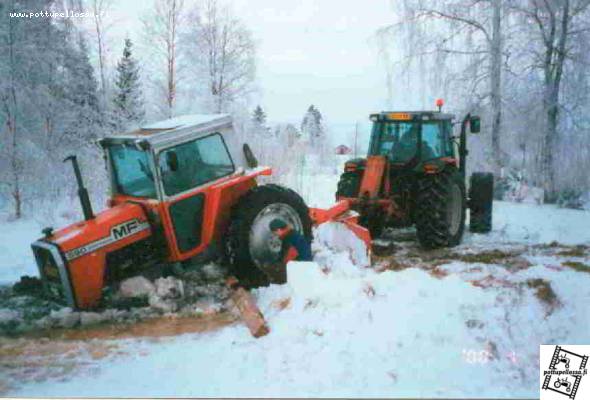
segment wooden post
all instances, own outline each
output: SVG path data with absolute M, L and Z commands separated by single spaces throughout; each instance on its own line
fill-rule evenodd
M 243 321 L 249 329 L 252 335 L 256 338 L 262 337 L 269 333 L 270 330 L 263 316 L 249 292 L 239 285 L 237 278 L 231 276 L 227 279 L 226 284 L 232 291 L 232 300 L 240 312 Z

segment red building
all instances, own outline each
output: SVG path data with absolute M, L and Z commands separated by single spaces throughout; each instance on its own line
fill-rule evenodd
M 335 154 L 340 155 L 344 155 L 349 154 L 352 152 L 351 148 L 345 145 L 340 145 L 335 148 Z

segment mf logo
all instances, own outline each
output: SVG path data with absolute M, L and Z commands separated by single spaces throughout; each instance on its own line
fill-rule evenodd
M 111 236 L 114 240 L 118 240 L 126 237 L 132 235 L 138 231 L 144 228 L 142 224 L 141 225 L 138 219 L 134 219 L 123 223 L 116 226 L 111 229 Z

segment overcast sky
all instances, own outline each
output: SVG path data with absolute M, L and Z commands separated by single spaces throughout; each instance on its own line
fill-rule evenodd
M 386 103 L 385 72 L 379 60 L 374 34 L 377 28 L 389 24 L 393 19 L 389 0 L 352 1 L 334 0 L 225 0 L 253 32 L 258 45 L 258 84 L 260 92 L 253 101 L 261 104 L 266 111 L 271 121 L 282 121 L 299 122 L 308 106 L 313 103 L 318 106 L 330 124 L 353 123 L 358 120 L 367 120 L 369 113 L 382 110 Z M 120 0 L 112 11 L 117 21 L 111 33 L 114 37 L 129 34 L 131 38 L 136 38 L 140 27 L 139 18 L 153 3 L 149 0 Z

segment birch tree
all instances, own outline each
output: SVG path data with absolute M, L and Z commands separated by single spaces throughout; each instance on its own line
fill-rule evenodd
M 222 6 L 215 0 L 205 0 L 200 10 L 194 10 L 192 20 L 195 21 L 187 36 L 188 48 L 187 52 L 194 66 L 191 77 L 199 86 L 205 88 L 205 96 L 209 98 L 210 108 L 213 112 L 228 112 L 233 104 L 237 101 L 246 98 L 252 90 L 255 77 L 255 46 L 251 31 L 232 13 L 228 7 Z
M 391 41 L 405 42 L 404 52 L 407 59 L 419 58 L 423 64 L 426 57 L 435 56 L 430 69 L 440 84 L 441 76 L 445 74 L 444 65 L 451 62 L 448 58 L 461 59 L 451 63 L 456 69 L 459 64 L 457 73 L 459 82 L 469 81 L 469 89 L 465 92 L 474 98 L 465 100 L 467 108 L 482 104 L 489 104 L 491 119 L 490 131 L 492 147 L 491 161 L 497 174 L 506 162 L 501 144 L 502 136 L 502 67 L 504 56 L 503 50 L 504 44 L 502 23 L 504 18 L 503 14 L 504 0 L 438 0 L 425 2 L 418 0 L 406 0 L 400 3 L 399 10 L 403 16 L 400 22 L 380 30 L 379 35 L 387 41 L 382 44 L 391 47 Z M 480 97 L 476 98 L 478 90 L 482 83 L 486 85 Z M 426 80 L 424 69 L 420 75 L 420 80 Z M 398 33 L 403 33 L 406 40 L 400 38 Z
M 511 9 L 523 15 L 525 21 L 535 28 L 531 31 L 534 45 L 529 45 L 532 61 L 531 67 L 541 71 L 543 78 L 543 108 L 545 115 L 545 126 L 541 149 L 541 170 L 543 178 L 543 187 L 546 193 L 546 198 L 551 202 L 556 200 L 557 194 L 555 173 L 557 169 L 555 154 L 560 141 L 559 122 L 559 117 L 562 106 L 560 98 L 566 63 L 580 61 L 573 56 L 576 46 L 575 40 L 590 30 L 589 15 L 588 10 L 590 2 L 586 0 L 529 0 L 521 2 L 515 1 L 511 4 Z
M 3 183 L 7 186 L 14 205 L 14 216 L 18 219 L 22 214 L 22 199 L 20 183 L 21 166 L 18 154 L 19 134 L 19 124 L 18 115 L 20 106 L 17 98 L 18 74 L 20 70 L 16 60 L 18 48 L 18 28 L 16 19 L 6 17 L 9 12 L 14 12 L 17 8 L 14 0 L 7 4 L 0 4 L 0 11 L 5 22 L 2 32 L 0 47 L 4 56 L 0 60 L 0 71 L 5 78 L 0 80 L 0 102 L 2 115 L 4 123 L 6 150 L 3 152 L 7 159 L 9 168 L 3 178 Z
M 110 26 L 106 21 L 109 12 L 112 8 L 113 3 L 112 0 L 86 0 L 89 2 L 87 6 L 93 14 L 93 25 L 96 42 L 96 48 L 98 63 L 100 90 L 102 100 L 105 104 L 108 93 L 106 78 L 106 35 Z
M 157 59 L 158 69 L 164 71 L 164 85 L 160 84 L 159 88 L 163 95 L 164 101 L 163 114 L 170 119 L 175 113 L 175 108 L 177 100 L 177 90 L 179 81 L 178 68 L 179 63 L 178 56 L 178 50 L 181 30 L 184 19 L 184 0 L 155 0 L 153 11 L 142 20 L 144 29 L 144 38 L 146 46 L 151 49 L 154 55 Z

